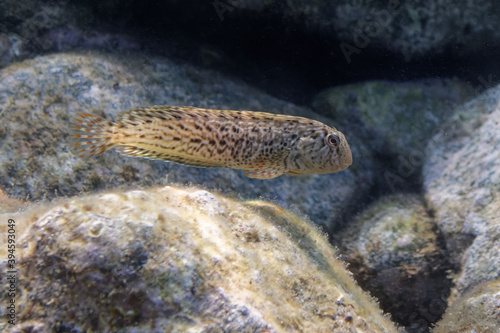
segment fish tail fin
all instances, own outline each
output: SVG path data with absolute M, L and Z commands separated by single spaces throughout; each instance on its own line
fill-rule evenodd
M 102 118 L 86 113 L 79 113 L 73 120 L 73 131 L 69 146 L 72 152 L 77 156 L 81 158 L 89 158 L 97 156 L 103 153 L 115 145 L 112 143 L 114 122 L 108 121 Z

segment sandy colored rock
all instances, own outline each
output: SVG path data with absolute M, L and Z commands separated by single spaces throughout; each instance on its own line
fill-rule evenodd
M 373 203 L 359 214 L 355 218 L 342 232 L 333 235 L 333 243 L 338 246 L 342 259 L 349 263 L 349 268 L 360 285 L 378 299 L 384 311 L 392 314 L 392 318 L 412 332 L 419 332 L 424 330 L 440 318 L 446 307 L 446 300 L 451 284 L 446 275 L 449 265 L 446 258 L 447 254 L 441 243 L 438 228 L 433 218 L 429 216 L 421 197 L 414 194 L 397 194 L 383 197 Z
M 500 280 L 493 280 L 493 281 L 482 283 L 463 295 L 448 309 L 446 314 L 441 321 L 439 321 L 436 328 L 431 331 L 434 333 L 446 333 L 450 332 L 463 333 L 473 332 L 490 333 L 497 333 L 500 327 Z
M 33 221 L 18 242 L 19 265 L 18 326 L 9 328 L 11 333 L 36 329 L 40 331 L 69 330 L 73 332 L 104 331 L 140 332 L 145 331 L 198 332 L 397 332 L 395 328 L 370 297 L 356 285 L 321 232 L 310 224 L 277 206 L 261 201 L 240 203 L 214 193 L 192 188 L 161 187 L 143 191 L 116 192 L 63 200 L 52 206 L 16 215 L 15 219 Z

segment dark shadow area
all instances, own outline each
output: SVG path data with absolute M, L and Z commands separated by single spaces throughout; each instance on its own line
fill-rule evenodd
M 309 104 L 315 94 L 328 87 L 374 79 L 401 81 L 430 77 L 457 77 L 479 86 L 478 77 L 492 75 L 494 83 L 499 81 L 500 73 L 498 66 L 493 66 L 497 61 L 497 50 L 485 45 L 473 55 L 463 56 L 459 46 L 439 54 L 422 57 L 413 54 L 409 60 L 400 54 L 391 53 L 371 45 L 352 55 L 351 64 L 347 62 L 340 48 L 341 41 L 319 31 L 312 31 L 289 19 L 283 19 L 279 2 L 271 8 L 252 15 L 250 11 L 234 8 L 223 13 L 222 20 L 211 1 L 198 1 L 170 2 L 128 0 L 130 1 L 90 1 L 94 14 L 101 29 L 112 32 L 128 33 L 140 42 L 142 50 L 159 55 L 166 55 L 204 67 L 212 68 L 240 79 L 277 97 L 299 104 Z

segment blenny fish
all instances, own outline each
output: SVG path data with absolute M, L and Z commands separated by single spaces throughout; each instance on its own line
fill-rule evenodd
M 121 154 L 152 159 L 160 159 L 200 167 L 222 167 L 242 169 L 247 177 L 265 179 L 274 178 L 284 174 L 295 175 L 332 173 L 346 169 L 352 162 L 351 150 L 344 136 L 341 132 L 318 121 L 307 118 L 259 112 L 204 109 L 193 107 L 167 106 L 156 106 L 133 109 L 118 114 L 115 121 L 109 121 L 91 114 L 79 113 L 74 120 L 74 141 L 72 149 L 78 157 L 87 158 L 97 156 L 111 148 L 117 146 Z

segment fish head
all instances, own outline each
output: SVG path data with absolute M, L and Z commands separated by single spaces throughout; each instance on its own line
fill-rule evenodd
M 297 170 L 290 170 L 290 174 L 323 174 L 332 173 L 344 170 L 352 164 L 352 154 L 348 143 L 343 133 L 333 128 L 327 128 L 327 129 L 316 131 L 300 138 L 297 145 L 297 153 L 295 156 L 295 163 L 290 164 L 297 166 Z

